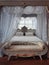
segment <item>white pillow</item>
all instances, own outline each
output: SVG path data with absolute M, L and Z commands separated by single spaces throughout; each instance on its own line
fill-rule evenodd
M 33 36 L 33 32 L 26 32 L 26 36 Z
M 17 31 L 16 36 L 23 36 L 23 32 L 18 32 Z

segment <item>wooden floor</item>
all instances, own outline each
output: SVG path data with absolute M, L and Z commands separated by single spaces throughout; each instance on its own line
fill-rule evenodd
M 5 57 L 0 58 L 0 65 L 49 65 L 49 59 L 45 57 L 43 57 L 43 61 L 42 59 L 41 61 L 39 57 L 36 57 L 36 59 L 31 58 L 33 57 L 27 58 L 20 58 L 12 57 L 8 62 L 8 57 L 5 56 Z

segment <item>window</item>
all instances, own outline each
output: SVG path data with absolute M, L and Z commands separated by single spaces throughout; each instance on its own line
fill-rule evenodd
M 25 17 L 27 18 L 21 17 L 20 24 L 19 22 L 18 28 L 20 29 L 24 26 L 25 26 L 29 29 L 36 29 L 37 27 L 37 18 L 35 17 Z

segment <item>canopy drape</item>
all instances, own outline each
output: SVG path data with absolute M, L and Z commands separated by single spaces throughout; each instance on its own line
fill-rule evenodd
M 47 42 L 47 15 L 45 7 L 42 13 L 37 15 L 37 27 L 36 32 L 37 36 L 45 42 Z
M 0 40 L 2 44 L 3 43 L 7 41 L 9 41 L 16 31 L 18 26 L 18 24 L 20 20 L 22 9 L 21 7 L 4 7 L 2 8 L 1 17 L 1 33 L 2 31 L 1 36 L 2 39 Z
M 0 13 L 0 44 L 2 44 L 9 41 L 15 33 L 17 29 L 20 19 L 20 18 L 22 14 L 22 8 L 20 7 L 3 7 Z M 0 56 L 1 58 L 3 54 L 2 51 L 2 47 L 0 50 Z

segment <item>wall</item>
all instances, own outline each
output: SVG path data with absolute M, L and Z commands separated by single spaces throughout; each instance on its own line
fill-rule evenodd
M 47 26 L 48 36 L 48 44 L 49 42 L 49 12 L 47 15 L 48 22 Z
M 48 20 L 48 43 L 49 41 L 49 18 Z
M 38 6 L 42 5 L 45 6 L 49 6 L 49 0 L 0 0 L 0 6 L 6 6 L 4 5 L 8 6 L 6 5 L 10 6 L 8 5 L 12 6 L 10 5 L 15 6 L 17 5 L 18 7 L 19 5 L 22 6 L 23 5 L 24 6 L 28 5 L 32 6 L 30 5 L 34 6 Z

